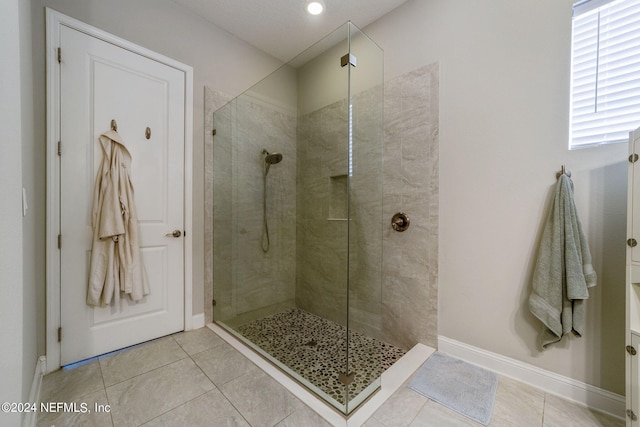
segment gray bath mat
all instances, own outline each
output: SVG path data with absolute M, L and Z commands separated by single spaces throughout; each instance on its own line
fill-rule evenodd
M 419 369 L 409 385 L 410 388 L 430 399 L 435 401 L 475 421 L 487 425 L 490 421 L 498 383 L 498 378 L 496 374 L 476 366 L 435 351 Z

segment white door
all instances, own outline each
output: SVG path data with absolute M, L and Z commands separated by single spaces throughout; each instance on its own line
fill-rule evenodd
M 62 25 L 60 35 L 61 52 L 60 77 L 60 123 L 61 145 L 60 168 L 60 215 L 61 247 L 60 252 L 61 366 L 182 330 L 184 325 L 184 173 L 185 119 L 185 75 L 182 71 Z M 88 272 L 92 239 L 91 214 L 94 183 L 102 155 L 98 139 L 101 134 L 109 130 L 112 119 L 116 121 L 118 131 L 132 156 L 131 175 L 139 221 L 141 251 L 150 286 L 150 294 L 136 304 L 121 294 L 106 308 L 94 308 L 86 304 Z M 180 237 L 171 236 L 175 229 Z M 150 131 L 149 139 L 145 134 L 148 127 Z

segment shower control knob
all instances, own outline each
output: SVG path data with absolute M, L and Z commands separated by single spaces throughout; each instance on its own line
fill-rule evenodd
M 409 228 L 410 222 L 409 217 L 404 213 L 400 212 L 395 214 L 392 218 L 391 223 L 392 227 L 395 231 L 402 232 Z

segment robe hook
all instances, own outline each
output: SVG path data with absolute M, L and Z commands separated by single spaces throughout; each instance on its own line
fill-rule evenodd
M 112 119 L 110 124 L 111 128 L 113 131 L 117 131 L 117 123 L 115 119 Z
M 561 171 L 556 174 L 556 176 L 558 179 L 563 175 L 567 175 L 567 177 L 571 177 L 571 172 L 567 170 L 566 171 L 565 165 L 562 165 L 561 167 Z

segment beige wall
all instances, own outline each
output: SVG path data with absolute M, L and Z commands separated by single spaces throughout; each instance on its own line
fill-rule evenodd
M 203 183 L 204 99 L 204 86 L 209 85 L 235 96 L 279 66 L 280 62 L 243 42 L 169 0 L 108 0 L 32 0 L 32 6 L 35 119 L 34 136 L 37 148 L 29 153 L 28 169 L 25 173 L 33 183 L 33 205 L 38 207 L 33 213 L 38 227 L 34 239 L 39 242 L 33 256 L 37 265 L 43 266 L 45 258 L 44 250 L 45 196 L 45 122 L 45 7 L 49 7 L 98 28 L 194 67 L 193 122 L 193 265 L 193 314 L 202 313 L 204 296 L 203 201 L 204 187 Z M 43 313 L 38 322 L 38 341 L 44 343 L 44 267 L 37 278 L 38 299 L 39 303 L 37 313 Z
M 21 79 L 20 46 L 23 39 L 19 31 L 22 21 L 19 0 L 11 0 L 0 3 L 0 52 L 3 58 L 0 68 L 0 117 L 5 138 L 0 151 L 0 236 L 0 317 L 3 326 L 0 333 L 0 338 L 4 348 L 13 350 L 0 352 L 0 373 L 2 380 L 0 387 L 0 400 L 11 402 L 24 401 L 28 394 L 26 368 L 30 364 L 32 373 L 36 361 L 24 361 L 27 354 L 23 351 L 27 341 L 34 341 L 33 334 L 25 338 L 22 325 L 23 315 L 23 269 L 21 200 L 22 194 L 21 183 L 21 147 L 23 140 L 21 121 Z M 4 425 L 20 425 L 20 415 L 1 413 L 0 422 Z
M 318 55 L 298 68 L 298 114 L 305 114 L 311 113 L 345 98 L 348 88 L 344 70 L 340 63 L 341 57 L 349 52 L 356 56 L 357 67 L 352 68 L 351 88 L 351 94 L 358 94 L 378 85 L 383 80 L 379 72 L 381 51 L 378 46 L 357 27 L 344 24 L 300 56 L 308 59 L 308 55 Z M 298 59 L 293 59 L 294 65 Z M 327 51 L 320 51 L 323 47 Z M 347 41 L 349 34 L 351 39 Z
M 23 394 L 25 398 L 30 388 L 38 357 L 45 353 L 44 328 L 39 335 L 40 325 L 44 325 L 45 314 L 44 305 L 44 292 L 39 292 L 44 282 L 45 271 L 36 255 L 44 246 L 44 242 L 41 238 L 45 231 L 43 217 L 39 214 L 45 210 L 44 203 L 35 197 L 37 184 L 34 174 L 36 159 L 35 153 L 40 151 L 40 146 L 34 138 L 34 122 L 33 73 L 31 7 L 30 2 L 20 1 L 20 40 L 21 94 L 20 105 L 21 109 L 22 155 L 22 186 L 25 190 L 28 207 L 27 214 L 22 219 L 23 281 L 23 314 L 22 318 L 23 340 Z
M 385 50 L 386 79 L 434 62 L 440 62 L 440 191 L 439 334 L 555 372 L 624 395 L 624 287 L 626 200 L 625 144 L 572 151 L 567 151 L 571 21 L 572 0 L 487 0 L 470 2 L 459 0 L 412 0 L 363 30 Z M 577 208 L 584 224 L 599 278 L 598 286 L 592 291 L 587 310 L 586 331 L 583 338 L 566 337 L 561 344 L 543 352 L 538 347 L 539 322 L 529 313 L 527 303 L 535 255 L 556 173 L 564 163 L 573 174 Z

